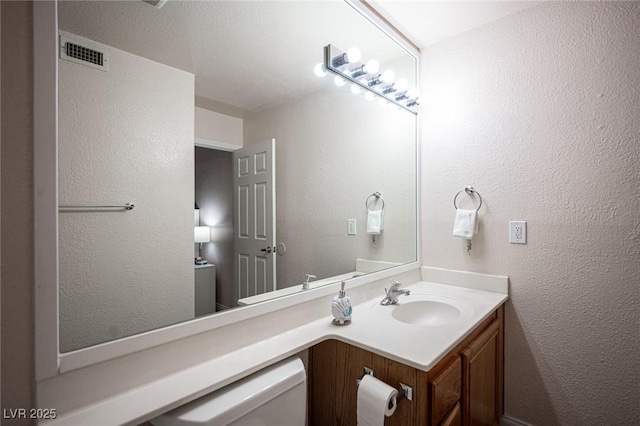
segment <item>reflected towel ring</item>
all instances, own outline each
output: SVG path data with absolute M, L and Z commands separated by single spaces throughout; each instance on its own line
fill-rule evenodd
M 477 207 L 476 212 L 480 210 L 483 201 L 481 196 L 480 193 L 470 186 L 466 186 L 463 190 L 460 190 L 454 197 L 453 203 L 456 210 L 458 209 L 456 202 L 457 198 L 462 192 L 466 192 L 469 196 L 472 196 L 476 193 L 479 199 L 479 206 Z
M 382 206 L 380 210 L 383 210 L 385 206 L 385 204 L 384 200 L 381 195 L 380 192 L 376 192 L 369 196 L 365 202 L 365 206 L 368 211 L 372 211 L 374 210 L 370 210 L 368 206 L 369 205 L 369 201 L 373 196 L 374 198 L 375 196 L 376 200 L 381 200 L 382 202 Z

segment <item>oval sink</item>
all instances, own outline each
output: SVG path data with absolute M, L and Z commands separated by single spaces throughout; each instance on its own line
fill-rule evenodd
M 451 304 L 444 302 L 432 300 L 419 300 L 404 303 L 395 307 L 392 313 L 392 317 L 399 321 L 409 324 L 419 326 L 438 326 L 447 324 L 455 321 L 461 318 L 462 312 L 459 308 Z

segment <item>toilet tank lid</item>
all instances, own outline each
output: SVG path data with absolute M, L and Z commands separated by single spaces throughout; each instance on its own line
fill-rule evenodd
M 255 409 L 295 387 L 306 382 L 306 375 L 302 361 L 296 357 L 292 357 L 257 372 L 247 377 L 164 414 L 151 422 L 156 426 L 170 425 L 177 426 L 214 424 L 219 425 L 225 425 Z

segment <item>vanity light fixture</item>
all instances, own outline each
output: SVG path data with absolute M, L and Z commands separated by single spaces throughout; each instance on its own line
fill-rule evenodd
M 399 93 L 395 96 L 395 100 L 398 101 L 400 101 L 408 99 L 407 92 L 405 91 L 400 93 Z
M 356 63 L 360 60 L 361 56 L 361 51 L 357 48 L 353 47 L 345 52 L 340 52 L 336 56 L 332 57 L 331 62 L 332 67 L 337 68 L 344 66 L 344 65 Z
M 397 89 L 395 84 L 391 84 L 387 86 L 382 90 L 383 95 L 384 94 L 389 94 L 397 91 L 399 89 Z
M 400 79 L 394 83 L 396 74 L 390 69 L 379 74 L 380 63 L 373 59 L 364 64 L 359 62 L 361 54 L 358 49 L 352 48 L 345 52 L 330 44 L 324 47 L 324 64 L 318 64 L 314 71 L 316 75 L 322 76 L 329 72 L 335 75 L 334 79 L 335 85 L 342 86 L 348 82 L 352 82 L 351 91 L 356 94 L 366 90 L 366 98 L 370 100 L 377 97 L 386 103 L 392 103 L 417 115 L 419 103 L 417 93 L 406 89 L 409 83 L 404 79 Z

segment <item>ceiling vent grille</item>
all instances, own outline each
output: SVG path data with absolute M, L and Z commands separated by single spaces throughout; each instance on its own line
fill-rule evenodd
M 104 71 L 108 71 L 108 52 L 104 47 L 100 48 L 96 48 L 96 45 L 91 47 L 76 40 L 71 39 L 67 37 L 61 36 L 60 39 L 60 57 L 63 59 L 80 64 Z
M 163 7 L 168 0 L 142 0 L 142 1 L 155 7 L 159 9 Z

